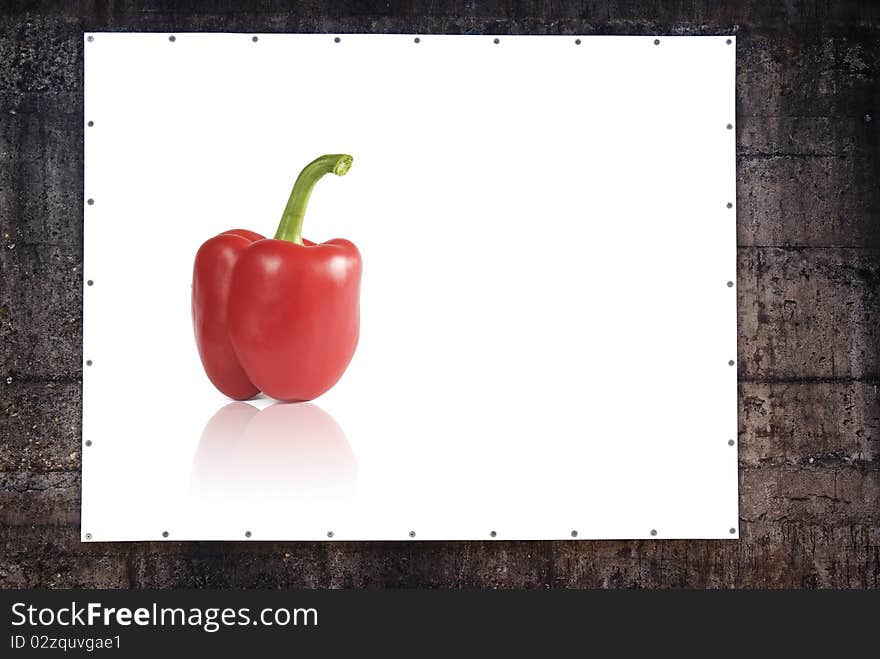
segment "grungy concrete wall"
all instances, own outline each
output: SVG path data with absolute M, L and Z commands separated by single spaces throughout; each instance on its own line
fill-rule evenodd
M 880 112 L 880 8 L 869 2 L 666 2 L 646 0 L 582 2 L 342 1 L 286 3 L 269 0 L 194 2 L 85 0 L 66 2 L 8 0 L 0 12 L 0 384 L 0 587 L 364 586 L 493 587 L 877 587 L 880 583 Z M 740 541 L 380 543 L 195 543 L 81 544 L 78 539 L 80 470 L 82 226 L 82 34 L 83 30 L 604 34 L 738 34 L 737 101 L 739 365 L 741 520 Z M 633 412 L 639 410 L 639 380 L 633 374 Z M 682 414 L 687 414 L 688 391 L 681 391 Z

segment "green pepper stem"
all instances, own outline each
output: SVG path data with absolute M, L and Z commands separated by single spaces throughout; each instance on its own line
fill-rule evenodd
M 290 241 L 303 246 L 302 233 L 305 212 L 314 186 L 325 174 L 332 173 L 342 177 L 347 173 L 352 164 L 352 156 L 343 154 L 330 154 L 321 156 L 305 166 L 297 178 L 285 208 L 277 231 L 274 239 Z

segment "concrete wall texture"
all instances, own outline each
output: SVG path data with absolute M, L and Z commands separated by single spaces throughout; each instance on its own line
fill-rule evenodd
M 0 518 L 0 587 L 603 587 L 811 587 L 874 588 L 880 585 L 880 120 L 880 7 L 869 2 L 655 1 L 650 0 L 579 2 L 416 0 L 398 3 L 362 0 L 290 2 L 263 0 L 194 2 L 85 0 L 66 2 L 7 0 L 0 9 Z M 79 539 L 82 277 L 82 34 L 83 30 L 294 32 L 363 32 L 738 35 L 737 99 L 740 530 L 739 541 L 292 543 L 186 543 L 80 544 Z M 632 374 L 633 408 L 639 405 L 639 374 Z M 682 413 L 687 414 L 688 391 L 681 391 Z

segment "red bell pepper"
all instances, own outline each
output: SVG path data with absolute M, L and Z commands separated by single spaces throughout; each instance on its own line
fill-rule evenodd
M 337 383 L 353 357 L 359 337 L 359 296 L 362 265 L 359 250 L 349 241 L 339 238 L 318 245 L 302 238 L 302 227 L 307 204 L 314 185 L 325 174 L 345 175 L 353 162 L 349 155 L 323 155 L 306 166 L 297 178 L 273 240 L 247 230 L 230 230 L 204 242 L 195 258 L 192 293 L 192 311 L 196 341 L 204 370 L 213 384 L 228 397 L 239 400 L 249 399 L 260 391 L 281 401 L 307 401 L 321 395 Z

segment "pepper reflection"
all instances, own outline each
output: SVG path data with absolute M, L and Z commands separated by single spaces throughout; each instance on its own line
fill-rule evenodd
M 309 403 L 274 404 L 261 411 L 248 403 L 234 402 L 224 406 L 213 415 L 204 428 L 193 463 L 191 478 L 191 493 L 200 497 L 264 499 L 292 498 L 303 501 L 349 499 L 353 493 L 356 479 L 356 460 L 344 432 L 331 416 L 315 404 Z

